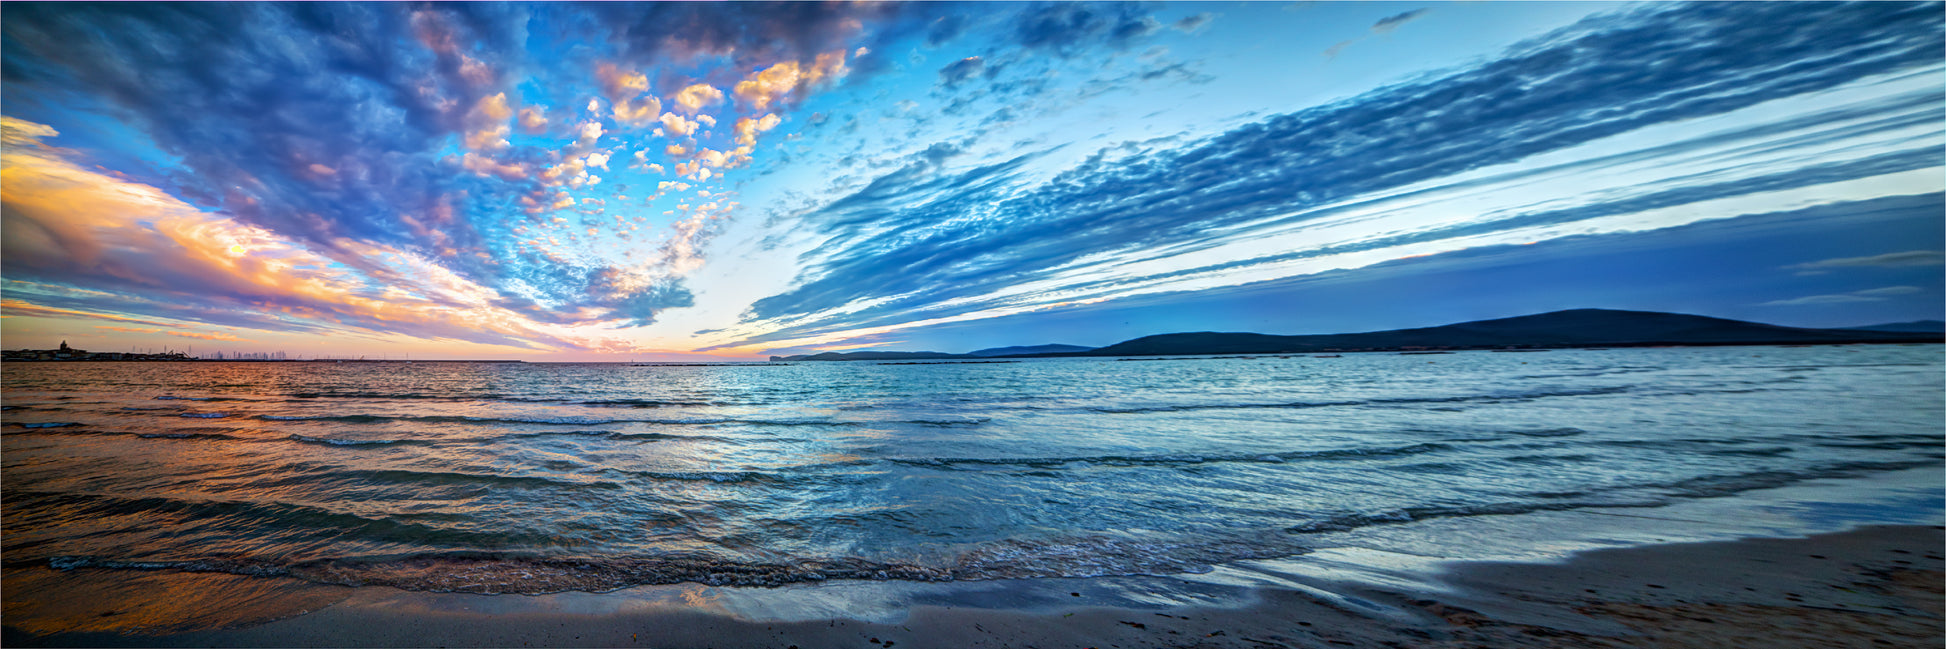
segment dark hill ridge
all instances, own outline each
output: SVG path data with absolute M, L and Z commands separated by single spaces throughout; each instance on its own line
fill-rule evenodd
M 1602 347 L 1686 345 L 1816 344 L 1850 342 L 1941 342 L 1938 334 L 1840 329 L 1804 329 L 1686 314 L 1598 309 L 1580 309 L 1432 327 L 1348 334 L 1282 336 L 1242 333 L 1198 333 L 1166 334 L 1139 338 L 1086 352 L 1091 356 L 1266 353 L 1302 353 L 1332 351 L 1381 351 L 1427 349 L 1484 349 L 1518 347 Z
M 1891 332 L 1901 332 L 1924 333 L 1946 334 L 1946 321 L 1934 320 L 1919 320 L 1913 321 L 1881 324 L 1847 328 L 1854 330 Z
M 984 349 L 970 352 L 965 356 L 979 357 L 983 358 L 988 357 L 1013 356 L 1043 354 L 1075 354 L 1088 351 L 1094 348 L 1074 345 L 1054 344 L 1004 347 Z
M 772 357 L 773 361 L 820 360 L 887 360 L 1083 356 L 1131 356 L 1485 349 L 1661 346 L 1943 342 L 1938 331 L 1907 331 L 1872 329 L 1805 329 L 1686 314 L 1600 309 L 1578 309 L 1430 327 L 1361 333 L 1287 336 L 1250 333 L 1195 332 L 1147 336 L 1100 348 L 1050 352 L 1030 351 L 1035 347 L 999 348 L 960 355 L 931 352 L 874 352 L 826 353 L 808 356 Z

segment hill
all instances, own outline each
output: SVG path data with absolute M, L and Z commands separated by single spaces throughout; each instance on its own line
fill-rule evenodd
M 1946 334 L 1946 323 L 1938 320 L 1918 320 L 1906 322 L 1889 323 L 1866 326 L 1846 328 L 1851 330 L 1922 333 Z
M 1282 336 L 1250 333 L 1179 333 L 1143 337 L 1085 352 L 1088 356 L 1105 356 L 1425 350 L 1688 345 L 1821 344 L 1859 342 L 1939 342 L 1939 336 L 1921 333 L 1843 329 L 1804 329 L 1686 314 L 1598 309 L 1579 309 L 1431 327 L 1348 334 Z
M 985 349 L 969 352 L 965 356 L 981 358 L 1022 355 L 1057 354 L 1074 354 L 1091 350 L 1092 348 L 1083 346 L 1059 344 L 1046 344 L 1047 345 L 1001 347 Z

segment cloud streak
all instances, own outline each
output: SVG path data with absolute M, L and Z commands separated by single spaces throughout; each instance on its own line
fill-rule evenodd
M 1892 297 L 1922 293 L 1922 289 L 1911 286 L 1892 286 L 1837 294 L 1827 294 L 1806 296 L 1797 298 L 1778 300 L 1762 303 L 1757 306 L 1815 306 L 1885 301 Z
M 1798 270 L 1802 274 L 1821 274 L 1832 269 L 1847 268 L 1894 268 L 1936 266 L 1946 264 L 1946 252 L 1935 250 L 1913 250 L 1858 257 L 1835 258 L 1785 266 L 1786 269 Z

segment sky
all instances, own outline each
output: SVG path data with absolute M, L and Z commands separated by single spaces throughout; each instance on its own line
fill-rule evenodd
M 1946 189 L 1946 13 L 1938 3 L 761 3 L 5 3 L 0 15 L 0 346 L 331 356 L 580 360 L 725 360 L 862 348 L 949 351 L 1053 343 L 1099 346 L 1149 334 L 1207 330 L 1294 334 L 1372 331 L 1589 307 L 1669 311 L 1822 328 L 1943 318 Z

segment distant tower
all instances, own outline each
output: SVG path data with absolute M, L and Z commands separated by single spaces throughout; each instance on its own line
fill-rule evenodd
M 59 347 L 59 352 L 67 352 L 71 351 L 69 345 L 64 341 L 62 341 Z

